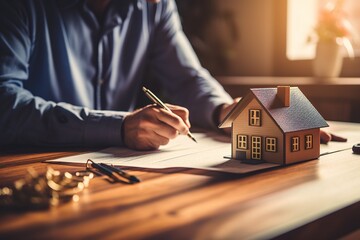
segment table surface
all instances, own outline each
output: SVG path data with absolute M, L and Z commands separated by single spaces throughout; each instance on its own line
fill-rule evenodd
M 0 239 L 31 238 L 72 238 L 131 239 L 220 239 L 279 238 L 298 238 L 315 237 L 334 238 L 345 235 L 360 227 L 360 155 L 356 155 L 349 149 L 323 156 L 320 159 L 292 165 L 247 176 L 198 170 L 169 169 L 165 170 L 143 169 L 128 169 L 129 172 L 141 178 L 142 182 L 134 185 L 126 184 L 111 184 L 103 177 L 96 177 L 85 191 L 81 193 L 79 202 L 71 202 L 44 210 L 18 211 L 0 210 Z M 25 175 L 27 168 L 32 167 L 39 172 L 45 172 L 48 165 L 57 170 L 64 171 L 82 170 L 84 167 L 43 163 L 44 160 L 81 153 L 82 151 L 61 151 L 12 149 L 0 154 L 0 187 L 5 186 Z M 330 122 L 331 130 L 339 133 L 351 130 L 360 136 L 360 124 Z

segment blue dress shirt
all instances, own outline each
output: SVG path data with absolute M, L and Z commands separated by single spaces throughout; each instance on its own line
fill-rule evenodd
M 174 103 L 188 108 L 190 112 L 190 120 L 193 124 L 208 127 L 215 127 L 212 118 L 213 110 L 221 104 L 232 102 L 231 98 L 200 64 L 182 30 L 174 0 L 163 0 L 157 4 L 149 3 L 145 0 L 122 0 L 112 1 L 101 23 L 87 5 L 86 0 L 0 0 L 0 145 L 73 146 L 123 146 L 121 128 L 124 117 L 129 111 L 133 111 L 141 88 L 147 81 L 146 71 L 150 70 Z

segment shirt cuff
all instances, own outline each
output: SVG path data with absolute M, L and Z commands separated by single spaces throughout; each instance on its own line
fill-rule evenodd
M 123 121 L 126 115 L 127 114 L 119 114 L 119 112 L 101 111 L 91 111 L 88 116 L 86 120 L 83 137 L 84 145 L 89 146 L 124 146 L 122 135 L 122 127 Z
M 227 104 L 231 102 L 231 98 L 217 98 L 219 99 L 214 99 L 206 108 L 207 110 L 205 118 L 207 121 L 205 124 L 206 127 L 209 128 L 216 130 L 218 130 L 219 120 L 219 116 L 221 108 L 222 105 Z

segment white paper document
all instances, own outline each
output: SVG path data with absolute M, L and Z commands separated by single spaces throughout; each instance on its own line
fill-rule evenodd
M 230 138 L 216 133 L 193 133 L 198 142 L 197 144 L 186 136 L 179 136 L 167 145 L 162 147 L 158 150 L 152 151 L 136 151 L 125 148 L 119 148 L 113 147 L 94 152 L 56 159 L 47 161 L 47 162 L 74 163 L 86 163 L 87 159 L 93 160 L 94 162 L 112 164 L 116 166 L 125 166 L 143 168 L 165 169 L 168 168 L 204 169 L 225 172 L 238 173 L 242 174 L 270 168 L 278 167 L 278 164 L 265 163 L 257 164 L 245 164 L 238 160 L 232 160 L 223 156 L 231 156 L 231 147 Z M 327 145 L 321 145 L 321 154 L 325 155 L 334 152 L 341 151 L 345 149 L 349 149 L 353 143 L 350 141 L 343 143 L 332 142 Z
M 113 147 L 94 152 L 56 159 L 47 161 L 48 162 L 75 163 L 86 163 L 87 159 L 93 160 L 94 162 L 112 164 L 116 166 L 124 166 L 144 168 L 153 168 L 157 169 L 174 168 L 203 169 L 226 172 L 239 173 L 245 173 L 257 171 L 263 169 L 280 166 L 278 164 L 264 163 L 255 165 L 242 163 L 237 160 L 233 160 L 223 157 L 231 155 L 231 149 L 230 138 L 214 133 L 192 133 L 199 143 L 194 142 L 186 136 L 179 136 L 167 145 L 162 147 L 158 150 L 152 151 L 136 151 L 125 148 L 119 148 Z

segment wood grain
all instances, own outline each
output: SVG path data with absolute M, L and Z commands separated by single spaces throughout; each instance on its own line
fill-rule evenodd
M 96 177 L 81 196 L 79 201 L 40 211 L 0 211 L 0 239 L 34 238 L 39 239 L 62 238 L 82 239 L 86 238 L 103 239 L 238 239 L 261 238 L 305 238 L 310 237 L 335 238 L 343 236 L 360 227 L 360 157 L 348 150 L 324 156 L 317 160 L 297 164 L 274 170 L 246 176 L 231 174 L 224 174 L 206 171 L 177 169 L 155 170 L 129 168 L 129 172 L 141 178 L 143 182 L 134 185 L 109 183 L 105 177 Z M 80 170 L 84 167 L 42 163 L 43 160 L 77 153 L 78 152 L 63 152 L 25 153 L 1 154 L 0 159 L 0 186 L 4 186 L 24 175 L 30 166 L 41 172 L 49 165 L 57 170 L 66 171 Z M 355 130 L 360 132 L 360 125 L 350 125 Z M 340 130 L 342 124 L 334 123 Z

